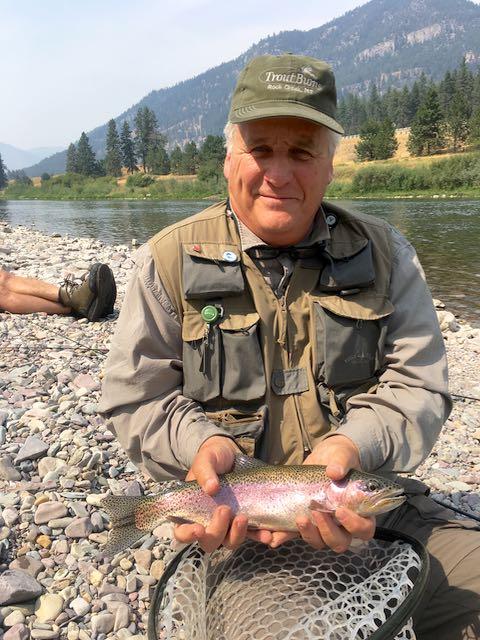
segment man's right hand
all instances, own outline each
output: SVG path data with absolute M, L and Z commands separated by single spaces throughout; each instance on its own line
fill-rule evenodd
M 183 524 L 175 526 L 175 538 L 181 543 L 190 543 L 197 541 L 203 550 L 210 553 L 222 545 L 232 549 L 238 547 L 245 540 L 248 522 L 246 516 L 240 514 L 233 518 L 229 506 L 218 506 L 209 524 L 205 527 L 199 524 Z M 240 451 L 233 440 L 222 436 L 212 436 L 201 445 L 193 461 L 192 466 L 187 475 L 185 480 L 196 480 L 204 491 L 212 496 L 218 492 L 220 485 L 218 474 L 227 473 L 233 469 L 235 456 Z

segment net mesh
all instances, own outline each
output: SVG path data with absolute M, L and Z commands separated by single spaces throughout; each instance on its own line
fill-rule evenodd
M 420 570 L 421 560 L 410 545 L 399 541 L 387 543 L 377 540 L 340 554 L 327 550 L 316 550 L 299 540 L 294 540 L 275 550 L 258 543 L 248 542 L 233 552 L 222 548 L 208 556 L 194 546 L 182 559 L 174 575 L 169 579 L 163 592 L 156 620 L 157 638 L 175 640 L 366 640 L 391 617 L 409 593 Z M 415 640 L 411 619 L 396 636 L 396 640 Z

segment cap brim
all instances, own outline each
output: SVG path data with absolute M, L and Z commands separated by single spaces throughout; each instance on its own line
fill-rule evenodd
M 230 112 L 229 121 L 235 124 L 260 119 L 279 117 L 296 117 L 312 121 L 318 124 L 323 125 L 337 133 L 344 135 L 344 129 L 337 121 L 326 114 L 306 105 L 291 101 L 278 101 L 276 102 L 262 102 L 234 109 Z

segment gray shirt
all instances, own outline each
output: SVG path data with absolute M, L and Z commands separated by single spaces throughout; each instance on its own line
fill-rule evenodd
M 160 279 L 147 243 L 134 254 L 135 263 L 106 363 L 100 409 L 108 418 L 108 425 L 133 462 L 156 480 L 184 476 L 201 444 L 212 435 L 230 435 L 207 419 L 200 404 L 182 394 L 182 343 L 180 322 Z M 396 309 L 389 318 L 385 355 L 386 367 L 375 394 L 360 393 L 348 401 L 346 417 L 335 433 L 347 436 L 358 446 L 362 469 L 401 472 L 413 471 L 429 453 L 451 408 L 447 387 L 447 366 L 443 340 L 423 271 L 413 248 L 403 236 L 392 228 L 394 250 L 390 298 Z M 267 261 L 260 259 L 254 261 L 277 295 L 282 295 L 295 265 L 287 254 Z M 308 237 L 301 245 L 305 246 L 329 237 L 324 215 L 320 212 Z M 243 251 L 264 245 L 248 228 L 239 225 Z

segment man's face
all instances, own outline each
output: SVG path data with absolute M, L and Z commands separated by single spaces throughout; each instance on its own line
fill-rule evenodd
M 223 171 L 228 182 L 230 201 L 233 210 L 242 222 L 261 239 L 272 246 L 289 246 L 302 240 L 308 233 L 327 187 L 333 176 L 332 160 L 328 152 L 328 137 L 326 128 L 309 121 L 291 117 L 256 120 L 235 126 L 232 148 L 227 154 Z

